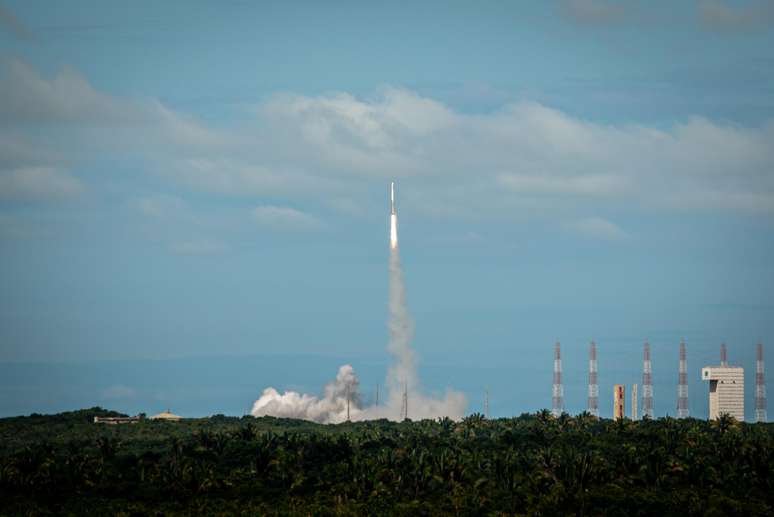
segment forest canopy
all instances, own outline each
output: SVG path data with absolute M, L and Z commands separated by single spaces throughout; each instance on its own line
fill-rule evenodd
M 350 514 L 488 514 L 753 515 L 774 513 L 774 424 L 744 424 L 725 416 L 716 421 L 664 418 L 640 421 L 598 419 L 588 414 L 554 417 L 547 411 L 505 419 L 487 419 L 477 413 L 457 422 L 448 419 L 396 422 L 383 420 L 327 425 L 287 419 L 217 416 L 173 422 L 145 420 L 135 424 L 114 425 L 94 424 L 94 416 L 121 416 L 116 412 L 93 408 L 74 412 L 0 419 L 0 514 L 75 513 L 167 513 Z

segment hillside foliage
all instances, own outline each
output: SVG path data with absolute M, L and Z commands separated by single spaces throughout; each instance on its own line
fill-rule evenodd
M 554 418 L 546 411 L 508 419 L 489 420 L 476 413 L 457 423 L 448 419 L 394 423 L 387 420 L 327 425 L 287 419 L 217 416 L 174 423 L 145 420 L 137 424 L 110 426 L 93 424 L 93 416 L 119 415 L 99 408 L 68 413 L 0 419 L 0 514 L 223 514 L 371 515 L 375 514 L 546 515 L 772 515 L 774 508 L 774 424 L 743 424 L 725 416 L 717 421 L 663 419 L 639 421 L 597 419 L 587 414 Z

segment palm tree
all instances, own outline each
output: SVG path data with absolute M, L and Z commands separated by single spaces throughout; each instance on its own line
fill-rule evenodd
M 713 420 L 713 426 L 721 435 L 729 431 L 738 427 L 738 422 L 734 417 L 727 413 L 721 413 L 717 419 Z

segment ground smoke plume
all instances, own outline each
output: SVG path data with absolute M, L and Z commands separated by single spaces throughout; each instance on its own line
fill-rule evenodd
M 340 366 L 336 379 L 325 387 L 323 398 L 291 391 L 281 394 L 271 387 L 265 389 L 260 397 L 254 404 L 251 412 L 252 416 L 270 416 L 290 418 L 298 418 L 320 422 L 341 422 L 347 419 L 347 399 L 349 399 L 351 412 L 360 406 L 360 396 L 358 390 L 358 380 L 351 365 Z
M 299 418 L 324 423 L 335 423 L 347 421 L 347 402 L 349 398 L 349 416 L 351 420 L 364 420 L 382 418 L 397 420 L 403 419 L 404 397 L 404 388 L 406 393 L 408 417 L 414 420 L 447 416 L 458 420 L 464 415 L 466 400 L 462 393 L 447 388 L 444 398 L 436 399 L 421 394 L 416 364 L 416 356 L 411 344 L 414 326 L 408 311 L 402 270 L 397 245 L 390 249 L 389 322 L 389 337 L 388 350 L 394 360 L 387 374 L 387 396 L 384 404 L 364 407 L 359 389 L 359 382 L 351 365 L 340 366 L 336 380 L 326 386 L 322 397 L 288 391 L 282 394 L 270 387 L 264 390 L 261 397 L 254 403 L 251 414 L 255 416 L 268 416 Z

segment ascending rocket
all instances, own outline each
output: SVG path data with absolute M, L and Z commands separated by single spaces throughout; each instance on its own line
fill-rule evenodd
M 391 250 L 396 249 L 398 244 L 397 231 L 397 216 L 395 208 L 394 183 L 395 182 L 391 182 L 390 195 L 391 208 L 390 223 L 390 246 Z

